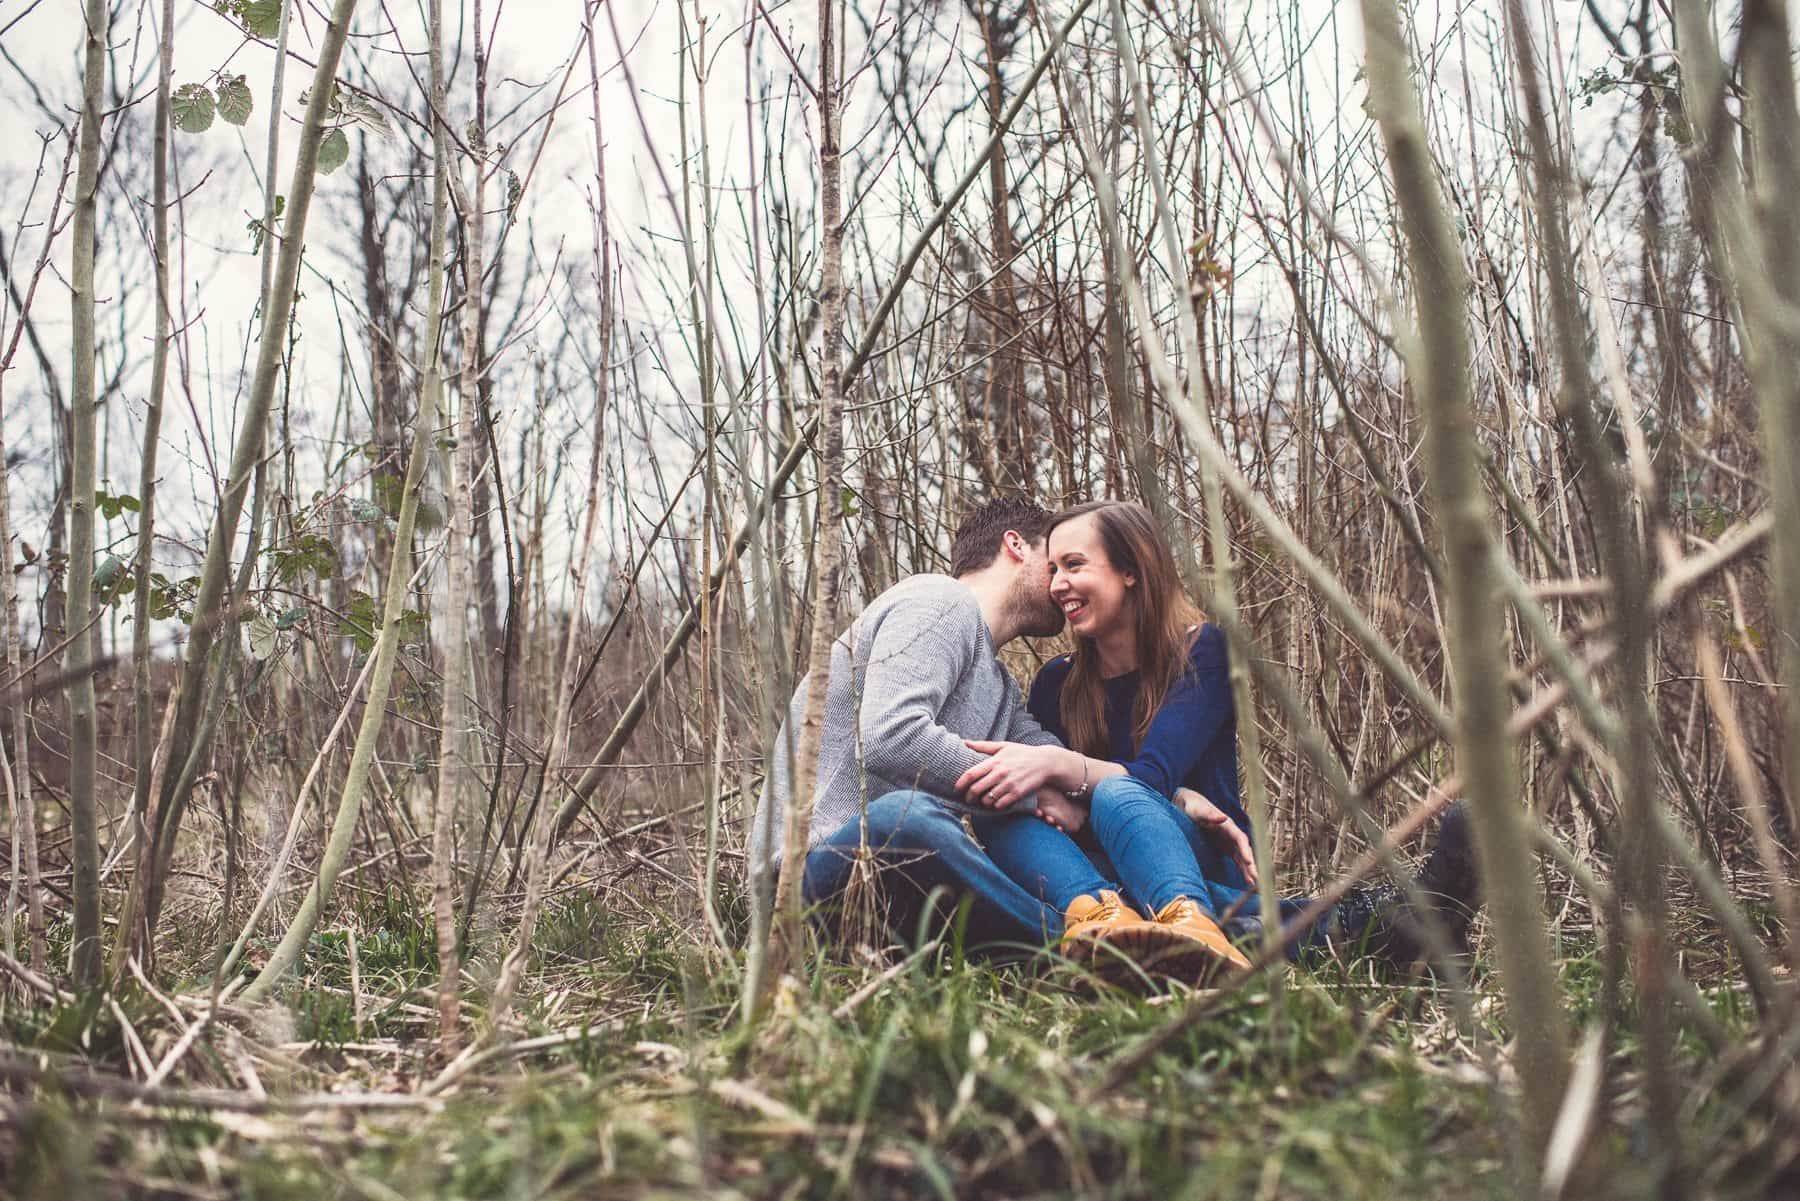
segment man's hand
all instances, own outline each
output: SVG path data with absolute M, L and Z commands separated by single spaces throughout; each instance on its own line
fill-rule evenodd
M 968 802 L 994 808 L 1005 808 L 1026 797 L 1034 795 L 1050 781 L 1056 769 L 1058 757 L 1069 753 L 1062 748 L 1049 746 L 1030 746 L 1017 743 L 964 739 L 970 749 L 989 757 L 965 772 L 956 782 L 956 791 Z
M 1037 793 L 1037 816 L 1057 829 L 1073 836 L 1087 821 L 1087 811 L 1070 800 L 1063 791 L 1053 788 L 1042 788 Z
M 1176 790 L 1173 799 L 1209 836 L 1223 843 L 1233 859 L 1237 863 L 1251 888 L 1258 885 L 1258 875 L 1251 844 L 1245 834 L 1230 817 L 1199 792 L 1187 788 Z

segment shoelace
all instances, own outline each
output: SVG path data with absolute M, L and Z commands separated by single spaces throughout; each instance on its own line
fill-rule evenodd
M 1177 898 L 1177 901 L 1158 918 L 1160 924 L 1176 924 L 1201 915 L 1198 904 L 1190 898 Z
M 1089 914 L 1086 920 L 1091 921 L 1109 921 L 1119 916 L 1122 911 L 1122 903 L 1116 894 L 1106 893 L 1101 895 L 1099 906 Z

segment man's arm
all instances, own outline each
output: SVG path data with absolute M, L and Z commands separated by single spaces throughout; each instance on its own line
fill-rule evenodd
M 952 693 L 980 650 L 978 634 L 968 623 L 981 620 L 978 610 L 927 603 L 901 604 L 884 614 L 852 649 L 860 679 L 859 714 L 863 766 L 868 772 L 894 784 L 918 788 L 962 809 L 974 809 L 961 803 L 954 790 L 955 779 L 982 758 L 964 744 L 963 737 L 942 725 L 941 715 Z

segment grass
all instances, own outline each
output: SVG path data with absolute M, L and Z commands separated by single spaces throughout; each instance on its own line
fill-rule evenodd
M 1434 987 L 1377 983 L 1362 964 L 1290 973 L 1278 996 L 1261 982 L 1225 998 L 1113 1090 L 1100 1087 L 1116 1057 L 1170 1022 L 1191 996 L 1094 992 L 1066 968 L 968 963 L 949 945 L 919 956 L 872 994 L 865 989 L 891 961 L 861 956 L 818 957 L 758 1029 L 747 1034 L 736 1010 L 739 962 L 674 920 L 614 921 L 602 897 L 576 890 L 546 910 L 535 989 L 522 1010 L 533 1034 L 608 1019 L 607 1033 L 496 1066 L 436 1109 L 290 1115 L 133 1108 L 124 1101 L 73 1097 L 47 1081 L 8 1107 L 0 1143 L 0 1194 L 31 1199 L 142 1197 L 342 1198 L 837 1197 L 1250 1198 L 1479 1198 L 1513 1196 L 1506 1095 L 1483 1071 L 1474 1040 L 1505 1035 L 1489 1007 L 1478 1031 L 1459 1030 Z M 409 1090 L 432 1072 L 425 1018 L 434 971 L 428 911 L 406 897 L 385 897 L 355 915 L 365 1012 L 361 1042 L 352 1038 L 346 929 L 321 934 L 286 997 L 296 1035 L 325 1045 L 258 1052 L 269 1092 Z M 1624 1047 L 1591 1196 L 1633 1196 L 1647 1180 Z M 1756 1121 L 1724 1131 L 1730 1167 L 1711 1176 L 1717 1196 L 1765 1196 L 1781 1160 L 1756 1157 Z M 73 1007 L 8 1012 L 6 1040 L 36 1048 L 68 1047 Z M 116 1020 L 94 1014 L 83 1054 L 120 1072 L 127 1062 Z M 206 1039 L 178 1083 L 234 1086 L 225 1050 Z M 1563 976 L 1576 1009 L 1591 1010 L 1598 972 L 1592 955 L 1568 959 Z M 1751 1020 L 1727 989 L 1717 1016 L 1737 1031 Z M 141 1035 L 158 1010 L 141 997 L 124 1008 Z M 1711 1107 L 1699 1105 L 1694 1129 L 1705 1132 Z

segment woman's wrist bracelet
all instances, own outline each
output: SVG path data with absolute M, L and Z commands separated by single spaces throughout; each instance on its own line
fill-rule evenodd
M 1082 767 L 1082 780 L 1079 786 L 1067 794 L 1070 800 L 1080 803 L 1085 803 L 1091 792 L 1091 787 L 1089 776 L 1088 761 L 1086 755 L 1080 755 Z

